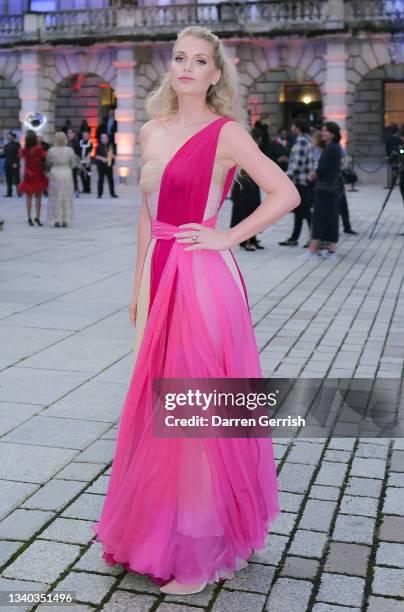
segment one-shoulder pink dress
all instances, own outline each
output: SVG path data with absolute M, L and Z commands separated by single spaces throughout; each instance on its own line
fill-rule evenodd
M 271 437 L 157 437 L 153 430 L 153 380 L 158 379 L 263 378 L 244 281 L 231 250 L 216 251 L 204 249 L 184 251 L 189 244 L 177 242 L 173 235 L 181 224 L 198 223 L 214 228 L 219 210 L 229 190 L 236 168 L 226 171 L 215 159 L 221 127 L 232 118 L 221 116 L 189 138 L 168 162 L 148 162 L 142 167 L 141 188 L 145 194 L 151 219 L 151 238 L 143 267 L 138 305 L 134 369 L 121 412 L 117 439 L 107 493 L 99 521 L 91 526 L 103 548 L 103 558 L 110 565 L 120 564 L 128 570 L 147 575 L 159 585 L 174 578 L 186 585 L 234 577 L 234 572 L 246 566 L 252 552 L 265 547 L 269 528 L 279 511 L 276 470 Z

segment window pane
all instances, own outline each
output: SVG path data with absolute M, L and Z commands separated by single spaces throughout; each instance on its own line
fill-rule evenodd
M 385 94 L 384 98 L 385 102 L 384 115 L 384 119 L 385 127 L 395 122 L 399 125 L 404 124 L 404 106 L 403 102 L 404 98 L 404 81 L 398 81 L 396 82 L 385 82 Z

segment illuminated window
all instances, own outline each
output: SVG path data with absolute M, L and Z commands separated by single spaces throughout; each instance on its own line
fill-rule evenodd
M 384 123 L 385 127 L 393 123 L 400 125 L 404 124 L 404 107 L 403 103 L 404 97 L 404 81 L 396 81 L 392 82 L 384 82 Z

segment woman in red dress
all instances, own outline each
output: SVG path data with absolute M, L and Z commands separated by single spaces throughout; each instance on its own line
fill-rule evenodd
M 40 222 L 41 196 L 48 186 L 48 180 L 44 172 L 44 161 L 47 154 L 41 144 L 38 144 L 36 133 L 29 129 L 26 134 L 25 142 L 25 146 L 20 152 L 20 157 L 24 159 L 25 165 L 23 179 L 19 186 L 19 191 L 26 194 L 26 201 L 28 220 L 28 225 L 33 226 L 34 224 L 31 218 L 32 196 L 35 195 L 35 206 L 36 216 L 33 220 L 40 226 L 44 225 Z

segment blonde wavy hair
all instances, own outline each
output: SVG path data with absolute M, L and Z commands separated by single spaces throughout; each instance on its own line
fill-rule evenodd
M 207 41 L 211 44 L 213 60 L 216 68 L 221 70 L 220 80 L 214 85 L 210 85 L 207 91 L 206 100 L 207 106 L 218 115 L 227 116 L 238 122 L 250 132 L 246 114 L 240 103 L 237 71 L 231 59 L 227 56 L 222 42 L 212 31 L 205 27 L 199 26 L 189 26 L 179 32 L 171 53 L 174 55 L 177 44 L 181 39 L 187 36 L 193 36 Z M 178 99 L 177 94 L 171 85 L 170 70 L 164 73 L 160 85 L 146 96 L 145 105 L 146 113 L 150 119 L 167 119 L 175 115 L 178 110 Z M 240 173 L 240 169 L 235 174 L 236 181 Z
M 206 100 L 208 107 L 219 115 L 229 117 L 243 124 L 247 123 L 245 115 L 239 101 L 237 72 L 232 62 L 227 56 L 221 40 L 208 28 L 200 26 L 189 26 L 178 33 L 173 49 L 174 54 L 178 41 L 187 36 L 193 36 L 207 41 L 211 44 L 214 63 L 216 68 L 221 70 L 221 77 L 215 85 L 210 85 L 207 91 Z M 163 76 L 161 84 L 146 97 L 145 108 L 148 118 L 167 119 L 175 114 L 178 109 L 178 100 L 177 95 L 170 83 L 170 71 L 166 71 Z
M 54 146 L 60 147 L 67 146 L 67 139 L 66 135 L 63 131 L 59 131 L 55 133 L 54 140 Z

